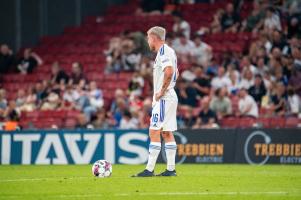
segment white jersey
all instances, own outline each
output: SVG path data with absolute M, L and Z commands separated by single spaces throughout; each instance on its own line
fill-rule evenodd
M 176 92 L 175 94 L 174 88 L 176 84 L 177 76 L 177 59 L 175 51 L 170 47 L 166 44 L 162 45 L 157 54 L 153 69 L 153 83 L 154 95 L 159 92 L 162 88 L 164 77 L 164 69 L 169 66 L 173 68 L 173 75 L 170 83 L 168 87 L 166 92 L 162 98 L 163 99 L 177 99 Z

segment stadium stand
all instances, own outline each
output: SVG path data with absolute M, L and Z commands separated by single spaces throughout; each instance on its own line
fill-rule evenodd
M 300 125 L 300 87 L 294 84 L 301 81 L 301 55 L 300 30 L 291 24 L 292 19 L 297 19 L 297 26 L 301 27 L 300 11 L 285 10 L 289 5 L 271 5 L 267 0 L 258 4 L 254 1 L 245 1 L 240 5 L 233 5 L 228 1 L 216 1 L 212 3 L 176 4 L 167 0 L 164 13 L 145 13 L 139 10 L 139 1 L 130 1 L 127 5 L 109 7 L 105 16 L 93 16 L 86 18 L 79 27 L 67 27 L 60 36 L 44 36 L 32 50 L 39 61 L 32 71 L 27 73 L 11 72 L 1 76 L 0 110 L 3 120 L 8 118 L 12 110 L 16 110 L 18 120 L 23 129 L 42 128 L 73 128 L 77 127 L 112 128 L 119 128 L 123 119 L 134 128 L 147 128 L 151 106 L 151 67 L 152 54 L 144 48 L 143 35 L 151 26 L 162 25 L 168 30 L 167 42 L 178 51 L 180 78 L 183 85 L 177 89 L 180 103 L 178 114 L 179 127 L 192 127 L 202 109 L 201 100 L 206 95 L 212 102 L 217 88 L 225 88 L 227 97 L 231 102 L 231 113 L 224 114 L 216 113 L 216 121 L 219 126 L 228 128 L 261 126 L 266 127 L 294 127 Z M 258 91 L 254 85 L 256 73 L 263 80 L 257 84 L 267 90 L 257 101 L 249 90 L 253 85 L 256 95 Z M 58 70 L 66 74 L 68 81 L 52 81 L 59 75 L 53 71 L 54 65 L 59 65 Z M 254 102 L 258 114 L 253 116 L 248 106 Z M 199 81 L 195 81 L 199 68 L 204 72 Z M 184 120 L 190 110 L 193 110 L 190 120 Z M 191 53 L 189 45 L 190 41 L 196 51 Z M 235 12 L 239 20 L 231 23 Z M 247 98 L 242 93 L 242 88 L 247 90 Z M 91 81 L 96 84 L 95 88 L 90 87 Z M 203 124 L 199 127 L 209 128 L 208 124 Z M 194 47 L 197 43 L 201 43 L 200 48 Z M 12 101 L 16 101 L 15 105 L 8 105 Z M 190 31 L 187 37 L 183 31 Z M 217 84 L 213 84 L 213 79 L 217 79 Z M 197 56 L 208 56 L 203 59 Z M 226 26 L 226 20 L 231 24 Z M 179 28 L 175 27 L 176 22 Z

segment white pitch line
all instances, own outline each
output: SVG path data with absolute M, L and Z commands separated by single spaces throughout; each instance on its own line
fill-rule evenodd
M 221 195 L 234 196 L 242 195 L 246 196 L 263 195 L 281 196 L 286 195 L 301 196 L 301 193 L 295 193 L 283 191 L 268 191 L 264 192 L 170 192 L 150 193 L 138 193 L 140 192 L 134 193 L 120 193 L 112 194 L 112 196 L 120 197 L 123 196 L 174 196 L 217 196 Z M 75 195 L 69 194 L 71 195 L 54 195 L 45 197 L 45 196 L 42 198 L 47 199 L 67 199 L 80 198 L 103 197 L 108 195 L 96 194 L 79 194 Z M 13 196 L 0 196 L 0 199 L 16 199 L 22 197 L 20 196 L 15 195 Z
M 67 177 L 69 178 L 60 177 L 54 178 L 56 177 L 46 177 L 44 178 L 30 178 L 14 179 L 10 179 L 0 180 L 0 184 L 2 182 L 19 182 L 34 181 L 43 181 L 47 180 L 45 181 L 50 180 L 62 180 L 75 179 L 79 179 L 90 178 L 88 177 Z

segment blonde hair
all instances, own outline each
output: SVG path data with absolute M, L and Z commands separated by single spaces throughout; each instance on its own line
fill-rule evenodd
M 146 32 L 149 34 L 153 34 L 157 36 L 160 40 L 165 41 L 166 29 L 162 27 L 158 26 L 155 26 L 151 28 Z

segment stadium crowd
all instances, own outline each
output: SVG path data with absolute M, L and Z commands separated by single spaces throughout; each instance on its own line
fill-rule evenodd
M 181 11 L 176 9 L 172 11 L 174 23 L 172 29 L 166 36 L 166 43 L 175 49 L 180 63 L 178 67 L 181 73 L 178 78 L 176 90 L 179 99 L 178 118 L 178 128 L 216 128 L 224 117 L 231 116 L 256 118 L 260 115 L 285 117 L 300 115 L 301 105 L 301 2 L 296 0 L 271 2 L 266 0 L 254 0 L 252 12 L 244 20 L 240 16 L 241 2 L 228 3 L 226 7 L 218 9 L 208 27 L 201 27 L 195 32 L 191 32 L 190 23 L 184 19 Z M 77 118 L 77 128 L 116 128 L 125 129 L 148 128 L 152 102 L 152 69 L 154 54 L 149 51 L 144 33 L 126 31 L 110 39 L 107 49 L 104 53 L 106 57 L 105 73 L 109 76 L 113 73 L 128 72 L 133 74 L 126 91 L 119 89 L 115 90 L 115 96 L 108 106 L 104 101 L 102 89 L 92 80 L 88 80 L 83 70 L 84 66 L 78 62 L 72 63 L 72 73 L 67 73 L 61 68 L 59 62 L 53 62 L 51 79 L 38 82 L 26 91 L 22 89 L 18 90 L 17 99 L 7 101 L 5 89 L 0 89 L 0 116 L 8 121 L 17 121 L 23 111 L 44 110 L 78 110 L 82 112 Z M 207 35 L 219 33 L 238 33 L 241 32 L 251 32 L 253 39 L 247 51 L 237 54 L 229 51 L 222 54 L 221 59 L 217 59 L 214 53 L 215 49 L 204 41 Z M 7 46 L 3 44 L 1 48 L 0 59 L 0 73 L 11 72 L 25 74 L 30 73 L 37 67 L 43 63 L 43 59 L 29 49 L 24 50 L 24 54 L 19 60 Z M 156 6 L 152 5 L 154 9 L 141 8 L 137 10 L 136 15 L 146 15 L 151 13 L 163 14 L 164 10 L 160 9 L 156 11 Z M 180 67 L 182 63 L 190 65 L 184 69 Z

